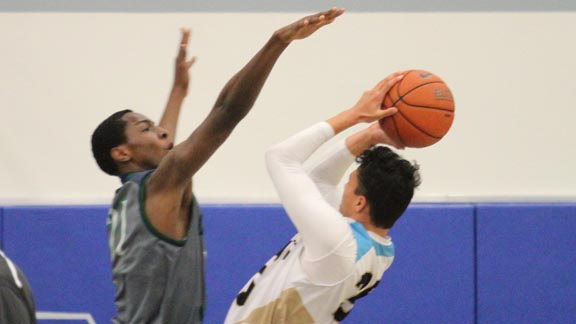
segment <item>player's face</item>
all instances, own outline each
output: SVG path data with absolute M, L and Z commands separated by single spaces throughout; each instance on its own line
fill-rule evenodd
M 149 119 L 143 115 L 138 113 L 131 112 L 124 115 L 122 119 L 127 122 L 125 132 L 127 141 L 126 145 L 130 152 L 132 162 L 137 164 L 144 169 L 149 169 L 156 168 L 162 159 L 173 146 L 169 139 L 167 131 L 161 127 L 157 126 Z
M 342 199 L 340 207 L 340 211 L 344 216 L 348 217 L 352 217 L 355 215 L 355 211 L 354 207 L 356 206 L 359 195 L 355 193 L 358 186 L 358 169 L 357 169 L 351 173 L 349 177 L 348 181 L 345 185 Z

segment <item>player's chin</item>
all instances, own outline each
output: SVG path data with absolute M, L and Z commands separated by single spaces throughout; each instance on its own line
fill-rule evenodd
M 161 162 L 170 152 L 171 151 L 167 148 L 158 152 L 156 159 L 157 164 L 160 164 L 160 160 Z

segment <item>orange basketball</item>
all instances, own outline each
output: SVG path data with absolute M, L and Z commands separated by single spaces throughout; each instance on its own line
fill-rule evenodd
M 409 147 L 419 148 L 429 146 L 437 142 L 445 136 L 453 123 L 455 110 L 454 100 L 451 91 L 443 80 L 432 73 L 422 70 L 409 70 L 402 79 L 393 86 L 385 97 L 383 103 L 383 108 L 396 107 L 399 111 L 394 115 L 380 120 L 380 125 L 391 138 Z

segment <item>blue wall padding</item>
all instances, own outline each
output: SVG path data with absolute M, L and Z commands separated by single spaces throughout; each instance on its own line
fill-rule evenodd
M 535 204 L 482 204 L 477 207 L 478 271 L 478 323 L 521 323 L 525 324 L 536 323 L 576 323 L 576 204 L 539 205 Z
M 58 207 L 6 207 L 4 213 L 4 224 L 5 228 L 4 247 L 5 253 L 20 266 L 27 276 L 34 292 L 38 311 L 90 313 L 98 323 L 109 323 L 114 311 L 113 300 L 113 290 L 110 260 L 107 244 L 106 225 L 107 207 Z
M 351 324 L 376 323 L 576 323 L 576 204 L 413 204 L 390 232 L 396 247 L 396 259 L 379 286 L 368 297 L 356 301 L 356 306 L 345 322 Z M 47 206 L 38 207 L 0 207 L 0 216 L 3 220 L 2 239 L 5 253 L 22 268 L 31 282 L 39 311 L 56 312 L 90 313 L 98 323 L 109 323 L 114 311 L 110 261 L 106 233 L 107 206 Z M 231 302 L 247 280 L 294 235 L 295 229 L 280 205 L 204 205 L 203 209 L 207 257 L 208 306 L 205 324 L 221 323 Z
M 411 206 L 389 233 L 395 244 L 395 260 L 390 269 L 386 272 L 380 285 L 367 297 L 358 301 L 354 310 L 349 317 L 349 323 L 357 324 L 364 323 L 424 323 L 428 324 L 443 323 L 474 323 L 473 234 L 473 205 L 417 204 Z

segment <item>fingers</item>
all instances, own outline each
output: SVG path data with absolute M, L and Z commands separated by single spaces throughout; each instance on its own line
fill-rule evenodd
M 194 65 L 197 60 L 196 56 L 192 57 L 190 60 L 186 61 L 187 52 L 187 48 L 189 41 L 191 33 L 191 29 L 187 28 L 181 28 L 181 38 L 180 45 L 177 57 L 177 60 L 182 67 L 185 67 L 185 69 L 189 69 L 192 65 Z
M 321 15 L 325 17 L 326 20 L 334 19 L 339 16 L 343 14 L 345 10 L 344 8 L 340 8 L 334 7 L 329 10 L 322 12 L 316 15 Z
M 191 30 L 187 28 L 181 28 L 181 38 L 179 50 L 177 59 L 181 61 L 184 61 L 186 57 L 186 52 L 190 35 L 191 34 Z
M 312 25 L 319 28 L 325 25 L 329 24 L 335 20 L 336 18 L 344 13 L 344 8 L 337 8 L 335 7 L 331 9 L 308 17 L 304 20 L 308 23 L 306 24 Z
M 368 91 L 373 96 L 373 100 L 379 103 L 382 106 L 384 98 L 392 86 L 402 79 L 404 75 L 403 71 L 393 73 L 382 80 L 372 89 Z M 381 117 L 386 117 L 385 115 Z
M 312 15 L 304 18 L 301 22 L 299 28 L 307 26 L 313 26 L 318 28 L 333 22 L 336 18 L 344 13 L 344 8 L 338 8 L 334 7 L 332 9 Z
M 187 62 L 186 63 L 186 68 L 188 69 L 193 65 L 196 63 L 197 59 L 197 57 L 195 56 L 193 57 Z
M 181 28 L 181 43 L 180 41 L 181 46 L 186 47 L 188 43 L 189 37 L 191 33 L 191 29 L 187 28 Z
M 344 9 L 333 8 L 329 10 L 305 17 L 295 22 L 276 31 L 275 34 L 281 40 L 286 43 L 292 42 L 293 40 L 306 38 L 325 25 L 329 24 L 334 21 L 334 19 L 344 13 Z
M 389 117 L 397 113 L 398 111 L 396 107 L 391 107 L 386 109 L 380 110 L 380 119 L 384 118 Z
M 406 71 L 399 71 L 391 74 L 377 84 L 374 89 L 378 91 L 386 92 L 391 88 L 404 77 Z

